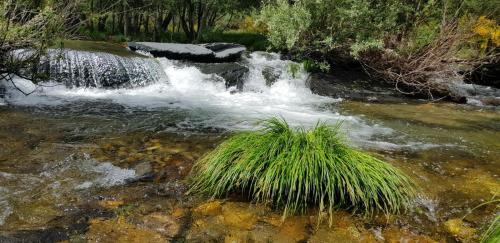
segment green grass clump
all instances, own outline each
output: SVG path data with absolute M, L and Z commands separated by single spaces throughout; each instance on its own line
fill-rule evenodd
M 500 242 L 500 215 L 497 215 L 489 227 L 481 238 L 481 243 L 496 243 Z
M 284 209 L 283 217 L 297 213 L 303 213 L 311 206 L 319 206 L 320 212 L 327 211 L 331 222 L 333 210 L 339 208 L 358 210 L 371 215 L 376 209 L 388 213 L 397 213 L 408 206 L 414 194 L 414 184 L 401 172 L 389 164 L 345 145 L 339 133 L 339 126 L 332 127 L 322 123 L 308 131 L 304 129 L 292 129 L 284 120 L 272 119 L 265 122 L 263 130 L 240 133 L 228 139 L 198 161 L 193 168 L 191 187 L 189 193 L 199 193 L 214 197 L 224 196 L 231 192 L 245 193 L 258 202 L 269 203 L 275 207 Z

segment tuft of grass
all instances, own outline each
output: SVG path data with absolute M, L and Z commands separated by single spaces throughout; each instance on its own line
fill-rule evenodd
M 480 243 L 495 243 L 500 242 L 500 214 L 496 216 L 489 227 L 483 235 L 482 235 Z
M 257 202 L 269 203 L 275 207 L 283 209 L 283 218 L 288 215 L 306 212 L 309 207 L 319 207 L 320 213 L 326 211 L 332 223 L 333 210 L 340 208 L 360 211 L 368 215 L 378 210 L 388 213 L 398 213 L 408 206 L 415 194 L 414 185 L 403 173 L 389 164 L 360 151 L 348 147 L 339 132 L 340 125 L 334 126 L 318 123 L 311 131 L 303 128 L 293 129 L 283 120 L 274 118 L 264 122 L 264 128 L 258 131 L 244 132 L 233 136 L 221 144 L 214 150 L 197 161 L 191 173 L 191 186 L 188 194 L 197 193 L 214 197 L 222 197 L 232 192 L 247 194 Z

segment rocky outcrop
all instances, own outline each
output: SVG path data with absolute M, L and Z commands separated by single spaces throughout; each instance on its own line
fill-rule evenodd
M 409 98 L 420 99 L 439 99 L 446 100 L 458 103 L 465 103 L 478 106 L 500 106 L 500 89 L 492 87 L 465 83 L 460 79 L 454 78 L 430 77 L 428 82 L 432 82 L 435 89 L 431 96 L 427 93 L 418 93 L 411 95 L 406 95 L 395 90 L 393 85 L 372 79 L 366 75 L 361 71 L 341 70 L 337 70 L 330 74 L 313 73 L 308 79 L 307 84 L 314 93 L 324 96 L 354 100 L 377 102 L 402 102 Z
M 194 63 L 195 66 L 202 72 L 206 74 L 215 74 L 221 77 L 225 80 L 225 84 L 227 88 L 232 87 L 236 87 L 237 90 L 241 91 L 243 88 L 245 80 L 248 74 L 249 70 L 248 68 L 240 64 L 236 63 Z
M 447 81 L 440 80 L 442 81 L 433 81 L 442 87 L 441 89 L 446 91 L 446 93 L 450 98 L 450 100 L 459 103 L 466 103 L 471 105 L 482 106 L 500 106 L 500 89 L 492 87 L 482 85 L 470 84 L 465 83 L 461 80 Z
M 232 62 L 240 59 L 242 54 L 246 51 L 246 47 L 241 45 L 229 43 L 211 43 L 207 44 L 203 44 L 202 46 L 214 52 L 216 57 L 217 61 L 224 62 Z
M 182 60 L 205 63 L 224 62 L 233 62 L 239 60 L 241 56 L 246 50 L 244 46 L 236 44 L 226 43 L 214 43 L 197 45 L 193 44 L 164 43 L 148 42 L 129 42 L 128 45 L 131 50 L 136 51 L 143 51 L 151 53 L 155 57 L 164 57 L 175 60 Z
M 334 72 L 334 74 L 326 74 L 316 73 L 312 74 L 307 81 L 307 84 L 313 93 L 324 96 L 327 96 L 335 98 L 344 98 L 353 100 L 387 102 L 398 102 L 403 100 L 404 96 L 400 93 L 394 90 L 394 88 L 386 84 L 377 81 L 373 81 L 361 71 L 360 72 L 354 71 L 343 71 L 339 70 Z

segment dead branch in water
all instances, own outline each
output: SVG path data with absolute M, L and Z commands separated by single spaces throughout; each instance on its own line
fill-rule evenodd
M 396 90 L 407 95 L 427 95 L 431 100 L 443 98 L 443 96 L 453 96 L 448 89 L 448 87 L 441 82 L 436 82 L 436 79 L 448 80 L 462 80 L 465 73 L 459 73 L 454 66 L 454 64 L 463 64 L 471 66 L 477 66 L 498 57 L 498 54 L 493 53 L 487 53 L 484 57 L 467 60 L 458 60 L 453 58 L 458 44 L 462 43 L 465 39 L 471 37 L 459 31 L 457 23 L 448 23 L 442 27 L 439 35 L 433 42 L 422 49 L 414 53 L 399 54 L 392 50 L 376 51 L 362 54 L 361 62 L 368 73 L 374 77 L 381 79 L 393 84 Z M 435 97 L 437 95 L 442 97 Z

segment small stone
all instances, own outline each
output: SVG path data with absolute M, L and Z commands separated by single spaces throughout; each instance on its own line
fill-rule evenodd
M 172 212 L 172 216 L 178 219 L 183 217 L 186 216 L 187 212 L 186 212 L 187 210 L 183 208 L 175 208 Z
M 151 151 L 156 150 L 160 148 L 160 146 L 154 146 L 146 148 L 146 150 Z
M 142 225 L 146 228 L 150 229 L 163 235 L 169 238 L 173 238 L 180 233 L 181 225 L 177 222 L 175 217 L 157 212 L 158 213 L 153 213 L 148 215 L 144 217 Z
M 220 217 L 221 221 L 226 225 L 230 227 L 234 227 L 239 229 L 250 230 L 254 227 L 257 222 L 258 218 L 255 211 L 250 209 L 248 205 L 242 205 L 234 203 L 228 203 L 223 206 L 222 213 Z
M 299 242 L 304 240 L 307 238 L 308 232 L 309 219 L 306 217 L 301 217 L 297 216 L 295 217 L 291 217 L 287 218 L 279 228 L 279 232 L 273 237 L 272 242 Z
M 213 202 L 208 202 L 203 204 L 199 206 L 193 210 L 193 214 L 196 216 L 213 216 L 218 215 L 222 213 L 222 202 L 218 201 L 211 201 Z
M 135 166 L 134 168 L 136 175 L 137 178 L 150 178 L 152 177 L 154 173 L 153 168 L 149 162 L 144 162 Z

